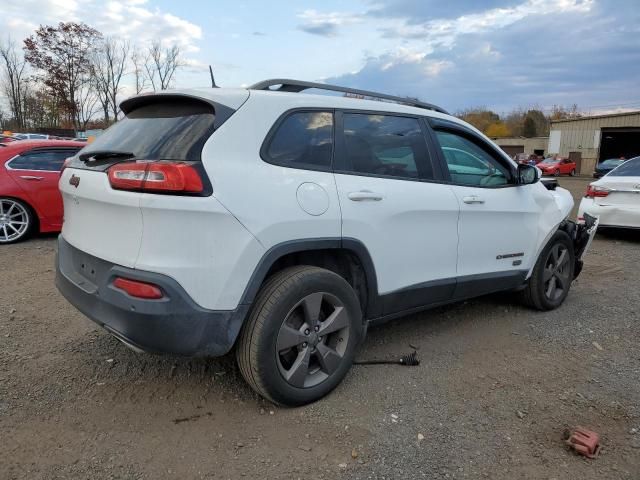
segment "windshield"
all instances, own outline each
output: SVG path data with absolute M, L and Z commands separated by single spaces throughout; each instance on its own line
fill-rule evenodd
M 560 162 L 558 161 L 560 160 L 551 158 L 547 158 L 540 162 L 542 164 L 554 164 Z
M 609 168 L 613 168 L 625 162 L 625 160 L 617 159 L 608 159 L 600 163 L 600 166 Z
M 611 171 L 606 177 L 629 176 L 640 177 L 640 157 L 636 157 L 634 158 L 622 163 L 619 167 Z
M 124 118 L 113 125 L 82 151 L 83 156 L 95 152 L 130 152 L 138 159 L 191 161 L 200 161 L 202 148 L 213 132 L 215 116 L 213 107 L 205 102 L 190 99 L 172 100 L 163 100 L 142 106 L 126 114 Z

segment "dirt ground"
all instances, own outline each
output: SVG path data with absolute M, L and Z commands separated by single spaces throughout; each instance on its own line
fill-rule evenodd
M 355 366 L 340 387 L 326 399 L 304 408 L 278 409 L 254 395 L 244 383 L 232 359 L 192 360 L 134 353 L 83 317 L 58 294 L 53 284 L 54 235 L 0 248 L 0 479 L 138 479 L 190 478 L 345 479 L 487 478 L 494 479 L 640 479 L 640 234 L 598 234 L 581 275 L 562 308 L 545 314 L 528 310 L 506 295 L 495 295 L 411 316 L 371 330 L 359 358 L 392 358 L 418 348 L 421 366 Z M 602 452 L 596 460 L 587 460 L 567 451 L 562 442 L 563 430 L 576 424 L 591 428 L 602 434 Z M 561 184 L 571 189 L 578 201 L 589 179 L 561 179 Z

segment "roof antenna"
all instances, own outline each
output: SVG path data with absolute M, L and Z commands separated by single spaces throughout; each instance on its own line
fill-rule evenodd
M 216 85 L 213 73 L 212 67 L 213 66 L 209 65 L 209 69 L 211 80 L 211 87 L 214 88 L 218 88 L 218 86 Z

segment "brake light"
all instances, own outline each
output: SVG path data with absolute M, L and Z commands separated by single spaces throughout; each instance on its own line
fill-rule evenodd
M 109 168 L 108 175 L 112 188 L 122 190 L 134 190 L 165 193 L 202 193 L 204 189 L 202 179 L 197 169 L 189 163 L 168 161 L 146 161 L 144 162 L 129 162 L 119 163 Z
M 164 296 L 161 289 L 157 286 L 153 284 L 125 278 L 118 277 L 113 281 L 113 286 L 124 291 L 131 296 L 144 299 L 160 299 Z
M 599 186 L 593 184 L 589 184 L 587 188 L 586 195 L 587 198 L 606 197 L 610 192 L 610 190 L 605 187 Z

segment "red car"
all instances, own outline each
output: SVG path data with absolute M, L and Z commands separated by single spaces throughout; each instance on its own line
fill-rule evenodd
M 52 232 L 59 231 L 62 225 L 63 211 L 62 201 L 58 188 L 58 182 L 63 163 L 66 158 L 74 155 L 87 144 L 73 141 L 43 140 L 22 140 L 0 146 L 0 244 L 12 243 L 23 239 L 33 232 Z
M 576 175 L 576 163 L 566 158 L 555 158 L 551 157 L 545 159 L 536 165 L 542 171 L 543 175 L 553 175 L 558 176 L 564 174 L 574 176 Z

